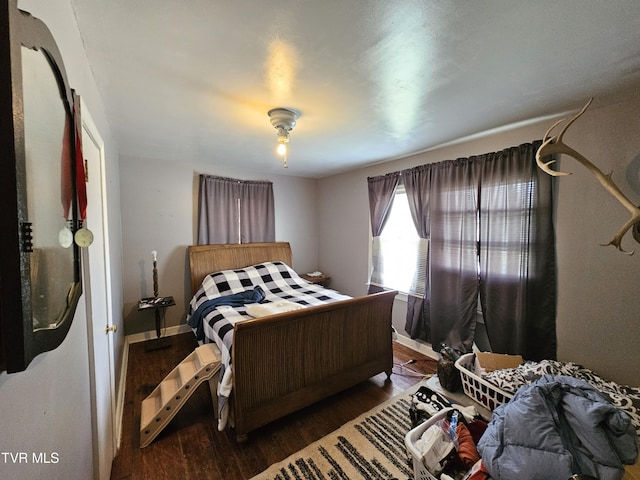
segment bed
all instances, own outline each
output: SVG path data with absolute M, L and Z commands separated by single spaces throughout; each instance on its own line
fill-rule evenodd
M 330 303 L 317 304 L 314 298 L 323 298 L 322 286 L 303 281 L 291 268 L 292 256 L 290 245 L 286 242 L 192 246 L 188 248 L 192 298 L 188 321 L 210 296 L 210 285 L 215 277 L 216 288 L 229 297 L 236 295 L 252 295 L 260 290 L 266 292 L 265 304 L 274 303 L 273 295 L 279 293 L 280 283 L 270 281 L 274 271 L 295 288 L 307 295 L 304 308 L 253 318 L 246 313 L 246 306 L 229 315 L 230 305 L 218 305 L 203 317 L 204 327 L 202 332 L 192 326 L 196 334 L 203 333 L 202 342 L 214 342 L 223 347 L 223 364 L 217 401 L 220 412 L 219 429 L 225 426 L 226 419 L 222 410 L 226 407 L 238 441 L 245 441 L 249 432 L 383 372 L 390 378 L 393 364 L 391 315 L 396 291 L 388 291 L 350 299 L 332 290 L 326 293 Z M 222 287 L 218 277 L 220 272 L 234 278 Z M 224 350 L 228 350 L 228 372 L 224 370 Z M 268 274 L 248 274 L 246 266 Z M 285 298 L 287 302 L 297 303 L 297 298 Z M 230 317 L 230 321 L 220 320 L 221 316 Z

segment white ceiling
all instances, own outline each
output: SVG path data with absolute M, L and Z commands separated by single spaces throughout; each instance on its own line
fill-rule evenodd
M 271 173 L 320 177 L 388 159 L 396 158 L 494 128 L 579 108 L 589 99 L 629 85 L 640 85 L 640 0 L 494 0 L 472 1 L 450 0 L 224 0 L 71 0 L 94 75 L 122 156 L 168 161 L 195 160 Z M 291 135 L 289 167 L 286 171 L 275 153 L 276 137 L 266 112 L 273 107 L 289 107 L 301 115 Z

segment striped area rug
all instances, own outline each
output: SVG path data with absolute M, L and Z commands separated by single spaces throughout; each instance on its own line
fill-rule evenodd
M 250 480 L 305 480 L 336 479 L 344 480 L 367 479 L 413 479 L 412 460 L 408 457 L 404 441 L 405 434 L 411 429 L 409 414 L 410 396 L 425 382 L 421 382 L 410 389 L 376 407 L 281 462 L 275 464 Z

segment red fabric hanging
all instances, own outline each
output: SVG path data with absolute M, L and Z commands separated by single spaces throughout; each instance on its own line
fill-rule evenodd
M 65 121 L 61 159 L 61 201 L 65 220 L 69 220 L 69 212 L 73 195 L 71 169 L 72 168 L 71 153 L 70 130 L 69 116 L 66 116 Z M 78 202 L 80 220 L 84 221 L 86 217 L 87 199 L 84 163 L 81 138 L 78 122 L 78 117 L 75 104 L 73 108 L 74 126 L 75 160 L 76 191 Z
M 72 199 L 72 187 L 71 164 L 71 146 L 68 140 L 70 137 L 70 126 L 69 117 L 65 114 L 65 123 L 63 137 L 61 157 L 61 202 L 65 221 L 69 219 L 69 212 Z
M 80 218 L 81 221 L 84 221 L 86 217 L 87 201 L 87 197 L 85 177 L 84 161 L 82 149 L 82 143 L 80 126 L 78 123 L 78 117 L 75 104 L 74 105 L 73 111 L 74 115 L 75 135 L 75 145 L 76 149 L 75 154 L 76 162 L 76 188 L 77 192 Z

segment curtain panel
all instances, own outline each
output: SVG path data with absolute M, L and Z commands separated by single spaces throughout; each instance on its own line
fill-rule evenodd
M 389 213 L 393 204 L 393 199 L 401 176 L 397 173 L 393 173 L 382 176 L 368 178 L 368 187 L 370 215 L 372 234 L 373 237 L 378 237 L 383 229 Z
M 238 184 L 240 220 L 240 243 L 267 242 L 275 242 L 275 224 L 274 203 L 273 186 L 271 182 L 259 181 L 243 181 Z
M 372 235 L 372 257 L 373 269 L 370 275 L 368 293 L 375 293 L 383 290 L 381 279 L 381 253 L 379 236 L 383 229 L 393 204 L 393 199 L 400 181 L 400 176 L 397 172 L 381 176 L 368 178 L 368 189 L 371 227 Z
M 504 150 L 486 159 L 482 166 L 480 182 L 482 189 L 480 200 L 479 247 L 480 301 L 485 324 L 492 348 L 497 352 L 519 354 L 529 360 L 555 359 L 557 353 L 556 326 L 555 322 L 557 289 L 556 276 L 555 234 L 552 216 L 552 178 L 536 166 L 535 154 L 542 142 L 538 141 Z
M 460 159 L 432 164 L 431 202 L 430 303 L 430 313 L 432 344 L 439 350 L 439 346 L 444 343 L 462 351 L 471 351 L 475 332 L 475 315 L 477 307 L 478 289 L 477 231 L 478 183 L 478 164 L 483 161 L 483 157 L 474 157 L 467 159 Z
M 217 244 L 263 242 L 275 242 L 275 222 L 273 189 L 272 182 L 262 181 L 247 181 L 208 175 L 200 175 L 199 180 L 198 209 L 198 244 Z
M 405 331 L 413 338 L 421 338 L 431 342 L 430 297 L 427 287 L 429 283 L 429 267 L 430 212 L 431 170 L 428 166 L 420 166 L 400 172 L 407 196 L 409 207 L 415 228 L 421 240 L 416 272 L 407 300 L 407 312 L 405 324 Z

